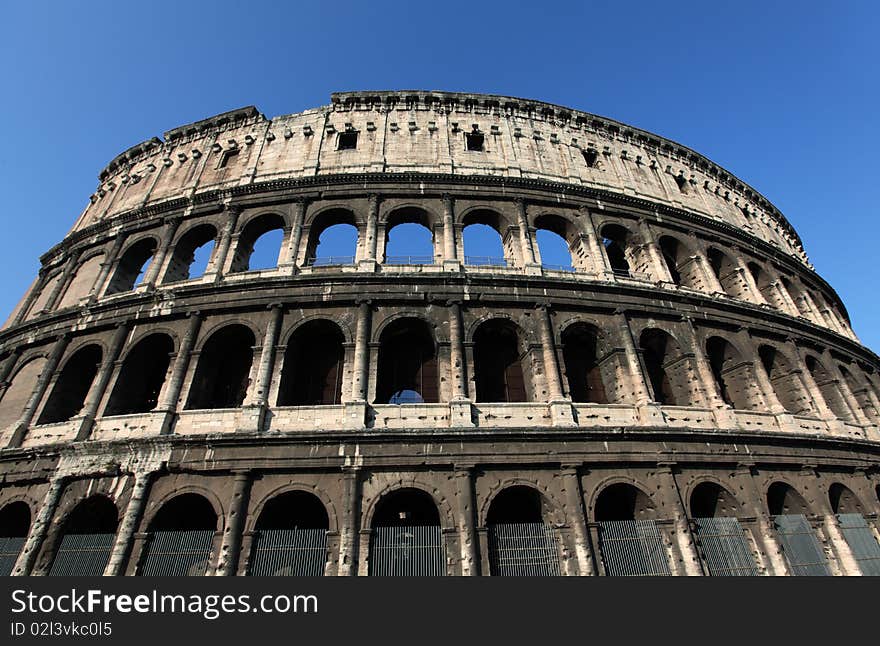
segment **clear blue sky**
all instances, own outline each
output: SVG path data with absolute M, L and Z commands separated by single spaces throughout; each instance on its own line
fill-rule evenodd
M 202 2 L 4 2 L 4 33 L 0 43 L 4 116 L 0 179 L 4 242 L 0 259 L 0 316 L 5 318 L 37 272 L 39 256 L 64 236 L 96 186 L 99 169 L 125 148 L 171 128 L 251 103 L 269 117 L 326 104 L 332 91 L 371 89 L 427 89 L 494 93 L 538 99 L 612 117 L 672 138 L 697 150 L 738 175 L 774 202 L 796 227 L 817 270 L 840 292 L 863 342 L 880 352 L 877 288 L 880 218 L 874 198 L 878 187 L 880 7 L 876 2 L 574 2 L 570 3 L 462 2 Z

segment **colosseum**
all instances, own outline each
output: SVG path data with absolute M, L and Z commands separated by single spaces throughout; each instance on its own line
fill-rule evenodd
M 843 302 L 810 264 L 795 229 L 765 197 L 699 153 L 659 136 L 603 117 L 536 101 L 490 95 L 404 91 L 333 93 L 330 105 L 270 119 L 251 106 L 171 130 L 122 152 L 100 173 L 98 187 L 65 239 L 43 255 L 38 276 L 0 333 L 0 573 L 16 575 L 642 575 L 880 575 L 880 359 L 855 338 Z M 422 233 L 429 253 L 390 245 L 397 226 Z M 550 244 L 561 245 L 568 257 L 561 265 L 541 260 Z M 275 245 L 271 263 L 253 263 L 255 249 L 268 240 Z M 328 237 L 349 234 L 349 248 L 328 253 Z M 488 236 L 489 248 L 468 241 L 475 235 Z

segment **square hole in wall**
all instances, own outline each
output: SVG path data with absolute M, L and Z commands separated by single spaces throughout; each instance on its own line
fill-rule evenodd
M 466 133 L 466 149 L 469 151 L 483 151 L 484 139 L 484 135 L 476 132 Z
M 338 136 L 338 141 L 337 150 L 353 150 L 357 148 L 358 133 L 355 131 L 348 131 L 346 132 L 340 132 Z

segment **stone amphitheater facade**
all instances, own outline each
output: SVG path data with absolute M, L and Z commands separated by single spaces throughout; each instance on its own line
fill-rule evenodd
M 606 118 L 540 102 L 498 96 L 416 91 L 334 93 L 331 105 L 269 120 L 252 106 L 184 126 L 132 147 L 111 161 L 72 230 L 42 257 L 39 275 L 0 333 L 0 565 L 6 574 L 564 574 L 879 574 L 880 358 L 858 342 L 838 294 L 812 269 L 795 229 L 765 197 L 707 158 L 667 139 Z M 421 223 L 433 233 L 433 258 L 394 259 L 384 254 L 388 232 L 400 223 Z M 464 229 L 473 224 L 489 225 L 500 237 L 504 258 L 478 260 L 465 255 Z M 357 244 L 348 257 L 314 259 L 321 233 L 337 223 L 357 227 Z M 276 267 L 251 271 L 248 261 L 258 238 L 277 229 L 284 233 Z M 563 237 L 571 253 L 570 268 L 543 264 L 535 234 L 543 229 Z M 196 248 L 214 242 L 202 276 L 189 275 Z

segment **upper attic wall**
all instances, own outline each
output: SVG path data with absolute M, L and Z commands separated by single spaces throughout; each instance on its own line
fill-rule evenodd
M 801 242 L 789 223 L 764 197 L 698 153 L 657 136 L 608 119 L 547 104 L 499 96 L 407 91 L 333 94 L 332 105 L 267 120 L 254 106 L 233 111 L 166 132 L 163 140 L 153 138 L 118 155 L 100 175 L 101 182 L 74 231 L 139 207 L 181 198 L 188 199 L 199 192 L 283 178 L 302 178 L 329 174 L 422 172 L 531 178 L 594 187 L 660 202 L 721 220 L 748 231 L 807 263 Z M 357 149 L 339 150 L 339 136 L 346 131 L 357 131 Z M 467 151 L 466 134 L 477 131 L 484 136 L 483 151 Z

